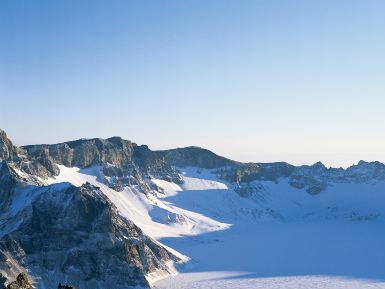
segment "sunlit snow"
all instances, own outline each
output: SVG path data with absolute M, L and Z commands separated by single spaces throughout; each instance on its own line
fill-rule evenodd
M 161 189 L 147 196 L 132 187 L 118 192 L 103 184 L 100 166 L 86 169 L 68 168 L 60 165 L 60 175 L 54 179 L 50 179 L 49 183 L 68 182 L 78 185 L 88 182 L 99 187 L 117 207 L 122 215 L 132 220 L 148 234 L 167 246 L 190 258 L 189 262 L 178 268 L 180 274 L 155 282 L 154 287 L 162 289 L 193 289 L 228 288 L 247 289 L 255 288 L 314 289 L 321 288 L 356 289 L 385 288 L 385 232 L 383 217 L 385 213 L 385 184 L 380 182 L 375 184 L 334 184 L 319 195 L 311 196 L 304 191 L 292 188 L 284 178 L 277 183 L 262 182 L 264 189 L 248 199 L 241 197 L 234 190 L 231 184 L 218 179 L 211 171 L 192 168 L 183 168 L 183 184 L 176 184 L 157 179 L 150 180 Z

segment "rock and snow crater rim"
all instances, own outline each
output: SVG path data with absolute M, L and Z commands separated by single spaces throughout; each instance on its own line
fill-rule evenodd
M 51 183 L 66 182 L 79 186 L 87 182 L 99 187 L 117 207 L 121 214 L 134 222 L 147 234 L 158 240 L 173 252 L 177 251 L 186 262 L 190 256 L 192 261 L 179 276 L 163 279 L 168 275 L 160 272 L 147 277 L 158 288 L 186 289 L 197 288 L 237 288 L 241 289 L 258 288 L 306 288 L 310 283 L 313 288 L 385 288 L 384 283 L 378 281 L 376 276 L 381 276 L 377 268 L 371 267 L 374 274 L 366 274 L 362 267 L 355 265 L 359 257 L 356 253 L 359 244 L 365 244 L 369 247 L 365 251 L 371 263 L 377 266 L 380 258 L 385 257 L 383 250 L 375 252 L 378 242 L 373 240 L 379 227 L 383 227 L 382 217 L 384 213 L 385 186 L 383 182 L 355 184 L 337 183 L 333 184 L 320 194 L 311 197 L 305 190 L 292 188 L 284 178 L 275 183 L 262 181 L 257 183 L 264 188 L 250 198 L 242 198 L 234 190 L 234 184 L 218 179 L 213 171 L 199 168 L 181 168 L 183 183 L 177 184 L 152 177 L 151 181 L 162 190 L 146 195 L 133 188 L 125 188 L 119 193 L 102 183 L 103 175 L 100 167 L 95 166 L 85 169 L 60 167 L 60 175 L 47 181 Z M 283 250 L 281 242 L 286 243 L 287 250 L 292 251 L 287 257 L 291 260 L 288 264 L 267 272 L 268 276 L 273 271 L 282 277 L 264 277 L 263 268 L 267 265 L 273 267 L 278 265 L 271 261 L 278 252 L 283 256 L 289 251 Z M 313 249 L 305 246 L 306 242 L 319 249 L 328 244 L 334 244 L 334 248 L 330 252 L 322 251 L 312 257 L 315 265 L 311 265 L 309 258 L 301 261 L 311 269 L 303 271 L 299 266 L 301 260 L 297 260 L 303 254 L 314 255 Z M 352 263 L 344 269 L 344 265 L 339 262 L 336 266 L 337 276 L 328 274 L 328 257 L 333 263 L 333 254 Z M 352 244 L 347 250 L 351 257 L 344 255 L 340 256 L 337 249 L 362 234 L 370 236 Z M 287 266 L 293 266 L 293 273 L 301 272 L 307 276 L 284 276 L 288 270 Z M 293 234 L 300 234 L 302 242 L 294 243 Z M 239 252 L 242 262 L 227 252 Z M 325 240 L 325 235 L 332 234 L 337 239 Z M 382 234 L 376 237 L 385 242 L 385 236 Z M 346 277 L 349 271 L 353 272 L 353 277 Z M 177 271 L 171 269 L 169 274 L 175 275 Z M 261 258 L 264 263 L 252 262 Z M 314 223 L 321 228 L 314 231 Z M 281 221 L 281 217 L 287 222 L 284 226 Z

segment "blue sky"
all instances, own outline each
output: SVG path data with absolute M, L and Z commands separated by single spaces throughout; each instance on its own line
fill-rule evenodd
M 320 160 L 330 165 L 345 166 L 363 159 L 385 161 L 385 16 L 385 2 L 380 0 L 288 1 L 224 1 L 208 0 L 174 1 L 59 1 L 17 1 L 5 0 L 0 2 L 0 127 L 7 131 L 16 144 L 50 143 L 85 137 L 106 137 L 118 135 L 155 149 L 197 145 L 211 149 L 220 154 L 242 161 L 286 161 L 294 163 L 310 163 Z

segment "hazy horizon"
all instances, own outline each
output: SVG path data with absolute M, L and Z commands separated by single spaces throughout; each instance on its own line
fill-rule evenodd
M 385 96 L 385 42 L 382 36 L 385 32 L 384 1 L 379 1 L 262 1 L 100 1 L 7 1 L 0 2 L 0 94 L 1 102 L 0 125 L 17 145 L 59 142 L 82 138 L 120 136 L 156 150 L 194 145 L 209 149 L 220 155 L 239 161 L 258 162 L 284 161 L 295 164 L 310 164 L 321 161 L 328 166 L 346 167 L 361 160 L 384 162 Z

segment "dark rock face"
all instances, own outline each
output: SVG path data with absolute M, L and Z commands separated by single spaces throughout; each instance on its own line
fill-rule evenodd
M 13 143 L 8 139 L 7 135 L 4 131 L 0 129 L 0 162 L 1 160 L 10 161 L 15 161 L 20 159 L 25 153 L 23 150 L 13 145 Z
M 38 288 L 55 288 L 60 280 L 66 280 L 71 284 L 83 289 L 100 288 L 106 288 L 114 284 L 114 288 L 128 288 L 136 286 L 149 286 L 144 275 L 160 270 L 167 271 L 166 262 L 180 260 L 155 241 L 143 234 L 141 230 L 130 221 L 118 214 L 117 209 L 99 189 L 89 184 L 77 187 L 67 184 L 60 184 L 47 187 L 42 187 L 36 197 L 26 209 L 32 211 L 18 228 L 0 239 L 0 255 L 11 256 L 20 266 L 28 268 L 32 274 L 40 278 Z
M 207 150 L 195 147 L 191 147 L 164 151 L 152 151 L 146 145 L 139 146 L 134 143 L 117 137 L 106 139 L 101 139 L 79 140 L 53 145 L 41 145 L 25 146 L 24 148 L 27 152 L 30 159 L 37 162 L 44 167 L 54 176 L 58 173 L 57 168 L 55 164 L 61 164 L 69 167 L 73 167 L 85 168 L 94 165 L 99 165 L 104 167 L 104 172 L 107 176 L 116 177 L 118 176 L 123 185 L 127 185 L 131 181 L 140 183 L 142 179 L 149 177 L 155 177 L 179 183 L 181 182 L 178 171 L 174 167 L 194 166 L 211 169 L 237 164 L 235 162 L 219 156 Z
M 218 170 L 219 176 L 231 182 L 240 183 L 249 183 L 255 181 L 269 181 L 276 182 L 280 178 L 285 177 L 289 177 L 294 171 L 295 167 L 286 163 L 273 163 L 269 164 L 247 163 L 235 163 L 233 166 L 222 168 Z
M 58 169 L 57 167 L 47 154 L 42 151 L 37 160 L 30 157 L 24 149 L 14 146 L 12 142 L 8 138 L 5 132 L 0 129 L 0 161 L 11 163 L 16 167 L 31 175 L 45 178 L 51 175 L 51 171 L 54 173 L 58 173 Z
M 275 182 L 282 178 L 286 178 L 291 186 L 298 189 L 304 189 L 311 195 L 316 195 L 322 192 L 332 183 L 363 183 L 381 181 L 385 181 L 385 165 L 379 162 L 367 162 L 361 161 L 357 164 L 346 169 L 338 168 L 326 168 L 323 164 L 319 162 L 313 165 L 295 166 L 285 163 L 248 163 L 244 164 L 240 163 L 236 163 L 232 166 L 224 167 L 217 169 L 216 172 L 218 177 L 238 185 L 237 191 L 243 196 L 250 195 L 255 188 L 251 189 L 249 184 L 252 182 L 268 181 Z M 258 185 L 254 183 L 254 187 Z
M 54 176 L 59 172 L 56 164 L 61 164 L 70 167 L 74 167 L 85 168 L 94 165 L 102 166 L 105 175 L 114 178 L 110 185 L 115 188 L 130 185 L 140 185 L 143 191 L 149 190 L 143 184 L 143 179 L 150 177 L 157 177 L 172 180 L 176 182 L 180 182 L 180 178 L 178 172 L 170 165 L 165 161 L 163 155 L 152 151 L 146 146 L 137 146 L 136 144 L 118 137 L 113 137 L 105 140 L 103 139 L 78 140 L 54 145 L 36 145 L 24 147 L 28 154 L 29 158 L 41 166 L 45 168 L 49 175 Z M 44 176 L 44 173 L 39 174 Z
M 46 155 L 51 160 L 58 164 L 62 164 L 68 167 L 75 167 L 84 168 L 93 165 L 102 165 L 107 163 L 114 166 L 121 167 L 127 166 L 128 164 L 132 163 L 133 149 L 136 145 L 129 141 L 114 137 L 106 140 L 100 139 L 80 140 L 64 143 L 52 145 L 34 145 L 24 147 L 31 159 L 40 160 L 42 155 Z M 56 171 L 50 170 L 53 175 Z
M 10 203 L 12 194 L 12 190 L 13 190 L 17 182 L 17 176 L 16 174 L 9 165 L 5 162 L 0 162 L 0 206 L 3 210 L 7 209 Z
M 26 274 L 25 273 L 21 273 L 17 276 L 16 280 L 5 286 L 4 289 L 33 289 L 32 285 L 30 283 Z
M 0 288 L 2 288 L 2 289 L 6 287 L 7 279 L 8 278 L 4 277 L 1 273 L 0 276 Z
M 236 162 L 223 157 L 219 156 L 208 150 L 197 147 L 187 147 L 185 148 L 173 149 L 165 151 L 162 151 L 165 161 L 171 165 L 181 167 L 188 166 L 204 168 L 209 169 L 213 169 L 222 167 L 229 166 L 236 164 Z
M 60 289 L 78 289 L 72 286 L 67 284 L 63 284 L 59 283 L 57 288 Z

